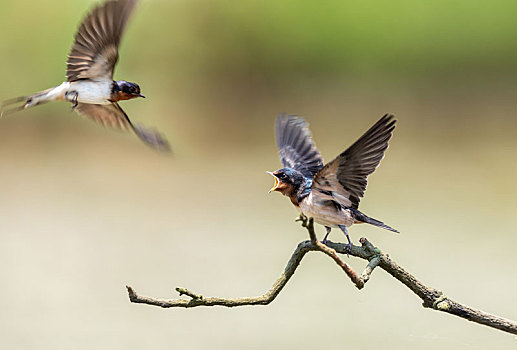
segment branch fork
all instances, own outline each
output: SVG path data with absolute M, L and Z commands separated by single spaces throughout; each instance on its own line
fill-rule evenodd
M 513 334 L 517 335 L 517 322 L 468 307 L 449 298 L 440 291 L 426 286 L 371 243 L 365 238 L 360 239 L 361 246 L 354 245 L 350 247 L 346 244 L 328 241 L 324 244 L 318 241 L 314 229 L 314 220 L 301 215 L 298 219 L 307 230 L 309 234 L 310 240 L 299 243 L 288 262 L 283 272 L 270 289 L 263 295 L 254 297 L 236 298 L 205 297 L 184 288 L 175 288 L 181 297 L 185 295 L 191 299 L 159 299 L 139 295 L 131 286 L 126 286 L 130 301 L 134 303 L 139 303 L 168 308 L 179 307 L 188 308 L 200 306 L 215 306 L 234 307 L 248 305 L 268 305 L 276 298 L 294 274 L 305 254 L 311 251 L 319 251 L 330 257 L 344 272 L 358 289 L 362 289 L 371 276 L 372 272 L 377 266 L 384 270 L 411 290 L 423 301 L 423 307 L 444 312 L 481 324 Z M 345 254 L 366 260 L 368 264 L 360 276 L 343 261 L 338 254 Z

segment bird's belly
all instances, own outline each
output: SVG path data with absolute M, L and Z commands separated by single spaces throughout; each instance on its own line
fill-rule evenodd
M 81 103 L 96 104 L 107 104 L 111 103 L 109 100 L 111 93 L 112 81 L 94 81 L 86 80 L 82 81 L 74 82 L 70 84 L 69 93 L 73 92 L 77 92 L 77 101 Z M 70 97 L 67 98 L 70 100 Z
M 332 205 L 329 205 L 324 202 L 319 202 L 313 200 L 312 196 L 309 197 L 302 201 L 299 206 L 302 213 L 308 217 L 312 217 L 318 223 L 326 226 L 335 227 L 339 225 L 351 226 L 354 222 L 354 220 L 351 215 L 349 211 L 345 209 L 336 209 L 336 207 Z

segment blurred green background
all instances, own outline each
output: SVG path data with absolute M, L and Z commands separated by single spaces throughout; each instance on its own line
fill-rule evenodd
M 273 285 L 298 242 L 308 237 L 295 221 L 296 211 L 285 197 L 267 193 L 273 181 L 264 171 L 280 168 L 272 131 L 278 112 L 304 115 L 309 122 L 319 149 L 328 161 L 340 153 L 387 111 L 397 115 L 399 123 L 385 159 L 372 177 L 360 210 L 402 231 L 399 236 L 374 227 L 356 226 L 349 231 L 355 242 L 364 235 L 424 282 L 471 306 L 517 320 L 515 233 L 517 153 L 517 33 L 515 1 L 272 1 L 142 0 L 133 15 L 124 38 L 115 78 L 138 82 L 147 98 L 122 103 L 133 121 L 159 128 L 172 141 L 173 157 L 155 153 L 131 135 L 105 129 L 70 112 L 67 103 L 48 104 L 0 120 L 0 280 L 0 347 L 22 349 L 275 349 L 324 348 L 515 349 L 515 337 L 444 314 L 423 309 L 419 298 L 379 269 L 363 291 L 357 291 L 332 261 L 320 254 L 308 254 L 292 280 L 273 303 L 266 307 L 175 309 L 167 310 L 129 303 L 124 286 L 128 284 L 144 295 L 166 298 L 176 297 L 173 287 L 182 286 L 208 296 L 238 297 L 262 294 Z M 65 60 L 79 22 L 97 1 L 26 1 L 4 0 L 0 4 L 0 99 L 24 95 L 58 84 L 64 79 Z M 361 272 L 365 263 L 351 258 L 346 261 Z M 332 232 L 331 240 L 344 240 L 339 232 Z

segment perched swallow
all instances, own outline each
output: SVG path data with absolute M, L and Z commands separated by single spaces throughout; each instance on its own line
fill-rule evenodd
M 325 243 L 332 227 L 339 227 L 347 237 L 349 250 L 352 245 L 346 228 L 355 223 L 366 223 L 395 232 L 399 232 L 384 223 L 364 214 L 358 210 L 359 200 L 363 197 L 367 184 L 367 176 L 374 172 L 383 157 L 396 122 L 393 116 L 387 114 L 376 123 L 360 138 L 351 146 L 333 160 L 325 165 L 322 157 L 316 147 L 305 120 L 296 116 L 279 115 L 276 124 L 276 139 L 283 168 L 274 172 L 267 172 L 275 178 L 275 183 L 269 192 L 277 191 L 288 197 L 299 212 L 325 226 L 326 234 L 323 243 Z
M 170 150 L 168 143 L 158 132 L 133 124 L 117 102 L 145 96 L 141 94 L 140 88 L 137 84 L 121 80 L 113 81 L 113 72 L 118 59 L 118 47 L 128 19 L 136 4 L 137 0 L 109 0 L 95 8 L 83 21 L 79 28 L 67 62 L 66 79 L 61 85 L 24 97 L 9 100 L 4 102 L 1 115 L 18 111 L 47 102 L 64 100 L 72 103 L 72 110 L 77 108 L 78 112 L 106 126 L 120 129 L 133 131 L 140 139 L 153 148 L 162 151 Z M 22 102 L 21 106 L 5 110 L 4 106 Z

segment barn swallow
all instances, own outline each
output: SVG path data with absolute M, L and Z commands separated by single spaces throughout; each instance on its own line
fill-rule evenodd
M 76 109 L 81 114 L 107 126 L 133 132 L 145 143 L 155 149 L 167 152 L 170 148 L 168 142 L 158 132 L 132 123 L 127 115 L 119 105 L 118 101 L 143 97 L 138 84 L 121 80 L 113 81 L 113 72 L 118 59 L 118 47 L 127 22 L 138 0 L 109 0 L 94 8 L 81 24 L 78 30 L 67 61 L 66 76 L 66 81 L 55 87 L 24 97 L 8 100 L 3 103 L 1 115 L 18 111 L 51 101 L 67 101 L 72 103 L 72 110 Z M 21 102 L 24 104 L 7 110 L 3 107 Z
M 326 243 L 332 227 L 337 227 L 343 231 L 348 241 L 347 246 L 350 250 L 351 243 L 347 228 L 356 223 L 366 223 L 395 232 L 399 232 L 378 220 L 371 218 L 358 210 L 359 200 L 363 197 L 367 184 L 367 178 L 378 166 L 388 146 L 388 142 L 392 135 L 396 121 L 392 115 L 386 114 L 357 140 L 354 144 L 330 162 L 324 165 L 323 159 L 316 147 L 308 127 L 308 123 L 300 117 L 280 115 L 277 119 L 276 126 L 276 138 L 281 162 L 284 168 L 269 173 L 274 177 L 275 183 L 269 192 L 277 191 L 288 197 L 299 212 L 325 226 L 326 234 L 322 242 Z

